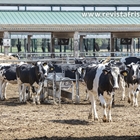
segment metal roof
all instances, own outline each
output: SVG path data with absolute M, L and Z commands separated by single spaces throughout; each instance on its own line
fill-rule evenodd
M 120 31 L 140 31 L 140 17 L 134 17 L 136 16 L 130 17 L 94 17 L 96 16 L 90 17 L 83 17 L 83 12 L 0 12 L 0 30 L 3 31 L 7 30 L 12 31 Z
M 0 4 L 4 4 L 15 5 L 17 4 L 22 5 L 138 5 L 140 4 L 140 0 L 4 0 L 6 1 L 0 0 Z

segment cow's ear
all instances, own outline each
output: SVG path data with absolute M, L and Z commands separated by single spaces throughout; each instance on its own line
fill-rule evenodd
M 50 69 L 49 67 L 50 71 L 54 71 L 54 67 L 50 67 Z
M 45 62 L 44 61 L 43 66 L 46 66 L 47 64 L 47 62 Z
M 122 76 L 123 74 L 124 77 L 128 75 L 128 71 L 124 70 L 120 72 Z
M 110 69 L 103 69 L 103 72 L 105 75 L 110 72 Z
M 131 63 L 130 65 L 125 66 L 130 69 L 132 68 L 132 67 Z

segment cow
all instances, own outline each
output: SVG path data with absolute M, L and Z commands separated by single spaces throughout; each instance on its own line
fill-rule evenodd
M 26 98 L 25 91 L 27 86 L 31 87 L 32 91 L 33 104 L 36 104 L 37 101 L 37 104 L 40 104 L 40 92 L 42 89 L 43 84 L 45 79 L 46 78 L 50 68 L 52 68 L 51 65 L 44 62 L 43 63 L 41 62 L 37 62 L 34 64 L 24 64 L 17 67 L 16 70 L 17 79 L 19 92 L 19 99 L 21 103 L 22 101 L 22 95 L 23 97 L 23 102 L 26 102 Z M 22 85 L 22 89 L 21 87 Z
M 124 101 L 125 99 L 125 84 L 124 77 L 121 73 L 121 72 L 126 70 L 126 65 L 124 63 L 115 61 L 116 60 L 109 60 L 111 61 L 107 64 L 110 66 L 114 66 L 119 68 L 120 72 L 120 79 L 119 86 L 121 89 L 122 95 L 121 100 Z M 114 104 L 114 98 L 112 103 Z
M 108 115 L 108 121 L 111 122 L 112 120 L 111 113 L 112 101 L 112 97 L 115 93 L 115 90 L 119 88 L 119 83 L 120 71 L 118 67 L 106 67 L 106 65 L 104 64 L 99 64 L 96 66 L 90 67 L 86 67 L 86 68 L 81 70 L 81 75 L 82 73 L 88 91 L 91 103 L 91 107 L 88 118 L 91 119 L 92 117 L 93 110 L 94 112 L 94 120 L 98 120 L 98 116 L 96 110 L 96 102 L 94 97 L 94 93 L 92 92 L 96 92 L 98 95 L 98 97 L 102 106 L 103 106 L 103 121 L 106 122 L 107 120 L 107 115 L 106 111 L 107 105 L 103 95 L 105 91 L 109 94 L 111 98 L 108 107 L 109 110 Z
M 17 83 L 16 76 L 16 67 L 17 65 L 16 64 L 12 64 L 4 63 L 5 64 L 0 64 L 0 94 L 1 100 L 5 100 L 6 98 L 6 92 L 5 94 L 6 87 L 8 83 L 15 84 Z
M 19 63 L 21 64 L 12 64 L 6 63 L 0 64 L 0 96 L 1 100 L 5 100 L 7 99 L 6 96 L 6 88 L 8 84 L 8 83 L 13 84 L 17 84 L 16 69 L 17 66 L 23 64 L 24 62 Z M 29 93 L 29 90 L 26 90 L 26 93 Z
M 132 63 L 128 65 L 127 64 L 127 68 L 125 72 L 123 70 L 122 73 L 124 75 L 124 79 L 126 83 L 128 88 L 128 93 L 129 91 L 128 96 L 128 101 L 129 103 L 132 102 L 132 105 L 136 107 L 138 107 L 138 100 L 137 102 L 138 95 L 140 88 L 140 68 L 139 64 L 136 64 Z
M 125 63 L 123 64 L 128 65 L 132 63 L 133 63 L 137 64 L 135 63 L 140 62 L 140 58 L 128 56 L 129 57 L 124 57 L 120 59 L 120 62 Z

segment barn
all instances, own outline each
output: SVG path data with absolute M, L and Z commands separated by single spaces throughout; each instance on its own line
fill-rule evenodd
M 18 0 L 6 1 L 0 0 L 0 50 L 1 54 L 0 59 L 0 131 L 0 140 L 6 140 L 14 139 L 45 140 L 49 139 L 58 140 L 71 140 L 116 139 L 140 139 L 140 108 L 138 104 L 140 100 L 138 93 L 140 89 L 139 82 L 139 64 L 140 34 L 140 0 L 117 0 L 119 1 L 111 0 L 70 0 L 72 1 L 64 0 L 38 0 L 25 1 Z M 25 93 L 31 91 L 38 94 L 42 89 L 45 84 L 44 79 L 47 75 L 52 61 L 68 62 L 63 64 L 59 63 L 59 66 L 68 68 L 69 65 L 73 71 L 79 72 L 79 66 L 82 73 L 86 69 L 85 84 L 83 81 L 76 81 L 70 80 L 73 85 L 74 95 L 80 96 L 80 100 L 78 103 L 66 98 L 62 99 L 61 104 L 57 105 L 53 104 L 53 98 L 51 97 L 45 102 L 38 102 L 37 106 L 31 99 L 26 101 L 26 94 L 20 94 L 21 102 L 19 99 L 19 89 Z M 132 62 L 132 58 L 136 60 L 135 64 L 130 63 L 123 72 L 114 60 L 122 58 L 121 64 Z M 92 88 L 100 92 L 91 97 L 94 100 L 85 100 L 85 89 L 91 92 Z M 70 60 L 74 61 L 76 58 L 82 60 L 87 60 L 92 59 L 92 67 L 89 63 L 76 65 L 78 68 L 74 64 L 70 64 Z M 124 76 L 127 84 L 124 84 L 126 98 L 122 98 L 123 91 L 118 84 L 120 76 Z M 136 84 L 136 94 L 129 96 L 132 100 L 132 104 L 127 103 L 127 96 L 130 91 L 135 91 L 131 85 Z M 54 72 L 51 85 L 55 84 L 58 75 Z M 109 57 L 114 59 L 107 63 L 103 64 Z M 102 58 L 108 58 L 99 62 L 94 61 Z M 111 111 L 112 98 L 115 103 Z M 110 116 L 109 123 L 106 119 L 106 116 Z M 8 98 L 2 98 L 3 92 Z M 95 118 L 91 119 L 92 113 L 94 113 Z M 112 74 L 112 70 L 114 74 L 117 70 L 117 76 Z M 8 55 L 17 56 L 17 59 Z M 112 81 L 116 79 L 115 86 Z M 104 97 L 101 93 L 105 90 Z M 24 61 L 23 65 L 18 62 Z M 47 74 L 44 68 L 45 66 L 47 69 Z M 128 81 L 129 78 L 135 81 Z M 55 91 L 59 91 L 55 86 Z M 107 95 L 111 93 L 111 98 Z M 24 63 L 25 62 L 30 62 L 30 64 Z M 26 86 L 30 86 L 31 90 Z M 106 76 L 109 80 L 106 81 Z M 21 101 L 24 97 L 24 102 Z M 120 70 L 122 75 L 119 74 Z M 108 115 L 106 112 L 109 110 Z M 97 111 L 97 117 L 95 109 Z M 131 58 L 126 58 L 126 56 Z M 77 76 L 79 80 L 78 73 Z M 88 112 L 90 112 L 88 117 Z

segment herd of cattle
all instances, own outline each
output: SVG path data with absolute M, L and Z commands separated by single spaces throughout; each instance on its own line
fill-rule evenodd
M 91 106 L 88 118 L 91 119 L 94 111 L 94 120 L 98 120 L 98 115 L 96 111 L 96 103 L 95 94 L 97 94 L 100 102 L 103 107 L 103 121 L 105 122 L 107 121 L 112 122 L 111 112 L 111 108 L 114 101 L 116 89 L 117 91 L 120 87 L 122 90 L 122 100 L 126 99 L 125 98 L 125 89 L 129 87 L 128 99 L 129 103 L 131 102 L 133 106 L 138 107 L 138 95 L 140 88 L 140 58 L 134 57 L 125 57 L 118 61 L 111 59 L 99 60 L 95 59 L 91 61 L 87 61 L 86 59 L 75 59 L 75 68 L 73 67 L 70 69 L 65 71 L 65 76 L 74 79 L 75 75 L 72 70 L 76 69 L 79 74 L 81 79 L 85 82 L 86 86 L 86 90 L 90 100 Z M 40 104 L 40 93 L 44 86 L 44 83 L 47 77 L 48 73 L 53 71 L 58 72 L 62 72 L 63 65 L 59 64 L 58 65 L 53 63 L 44 62 L 26 63 L 22 62 L 18 64 L 10 64 L 6 63 L 0 64 L 0 96 L 1 100 L 6 100 L 6 88 L 8 83 L 14 84 L 18 84 L 19 98 L 19 102 L 26 102 L 27 98 L 27 93 L 31 93 L 28 98 L 32 97 L 33 104 Z M 111 97 L 108 105 L 107 104 L 104 97 L 104 92 L 107 92 L 110 97 Z M 108 109 L 108 116 L 106 110 L 108 106 Z M 78 67 L 76 66 L 78 63 Z

